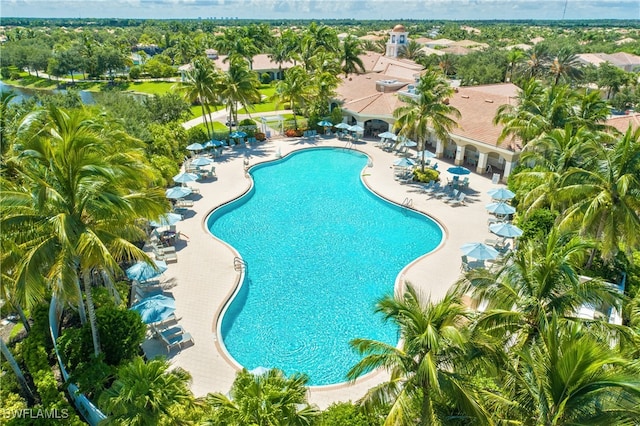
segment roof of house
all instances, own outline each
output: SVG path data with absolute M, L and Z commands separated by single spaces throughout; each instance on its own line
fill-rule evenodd
M 446 54 L 446 52 L 441 49 L 435 49 L 425 46 L 419 50 L 425 53 L 426 56 L 431 55 L 433 54 L 438 56 L 442 56 Z
M 422 71 L 423 67 L 413 61 L 406 59 L 387 57 L 381 54 L 374 52 L 366 52 L 359 56 L 363 63 L 366 72 L 373 72 L 386 75 L 392 78 L 401 79 L 409 81 L 413 81 L 415 78 L 414 76 Z
M 253 57 L 252 68 L 254 71 L 267 70 L 278 70 L 280 65 L 270 59 L 268 54 L 258 54 Z M 226 59 L 229 57 L 226 55 L 222 55 L 213 60 L 212 61 L 217 69 L 225 72 L 229 70 L 229 63 Z M 193 68 L 192 64 L 184 64 L 177 69 L 180 71 L 189 71 Z M 295 65 L 291 62 L 285 62 L 281 64 L 282 69 L 286 69 Z
M 608 120 L 607 118 L 606 124 L 612 126 L 618 130 L 623 133 L 627 131 L 630 125 L 634 129 L 640 128 L 640 113 L 632 113 L 632 114 L 616 116 L 611 116 Z
M 466 55 L 472 52 L 474 50 L 465 47 L 454 45 L 450 45 L 450 46 L 440 49 L 443 52 L 455 55 Z
M 640 66 L 640 56 L 639 56 L 624 52 L 618 52 L 613 54 L 599 53 L 585 53 L 576 55 L 578 59 L 582 60 L 583 62 L 587 62 L 594 65 L 600 65 L 601 63 L 608 62 L 615 66 L 621 67 L 622 66 Z
M 484 49 L 489 47 L 489 44 L 472 40 L 464 39 L 466 40 L 462 40 L 454 42 L 453 45 L 467 48 L 472 49 Z

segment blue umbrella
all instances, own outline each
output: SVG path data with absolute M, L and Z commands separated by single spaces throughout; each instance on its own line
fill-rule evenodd
M 496 223 L 489 226 L 490 231 L 495 234 L 507 238 L 514 238 L 519 237 L 524 233 L 521 229 L 514 225 L 509 223 Z
M 317 123 L 318 126 L 326 127 L 330 127 L 333 126 L 333 123 L 327 120 L 323 120 Z
M 493 198 L 491 199 L 502 200 L 507 200 L 511 199 L 515 197 L 515 193 L 506 188 L 496 188 L 489 191 L 488 190 L 488 194 Z
M 144 282 L 160 275 L 168 269 L 167 265 L 164 261 L 154 260 L 155 265 L 151 265 L 148 263 L 143 261 L 139 261 L 130 267 L 125 271 L 126 275 L 129 279 L 138 281 L 139 282 Z
M 159 294 L 145 298 L 131 307 L 130 310 L 138 312 L 141 316 L 144 323 L 148 324 L 162 321 L 168 318 L 175 310 L 175 299 Z
M 194 143 L 187 146 L 186 149 L 192 151 L 198 151 L 204 149 L 203 145 L 199 143 Z
M 212 140 L 208 142 L 210 142 L 212 146 L 216 147 L 220 147 L 224 145 L 224 142 L 219 140 Z
M 418 151 L 417 153 L 417 157 L 421 159 L 424 153 L 424 158 L 435 158 L 436 156 L 435 154 L 430 151 L 426 150 L 422 151 Z
M 228 135 L 232 138 L 242 138 L 247 136 L 247 134 L 245 132 L 241 131 L 235 131 Z
M 408 158 L 402 158 L 395 161 L 394 161 L 393 165 L 397 167 L 411 167 L 415 166 L 416 163 L 412 160 Z
M 397 137 L 394 133 L 390 132 L 387 131 L 377 135 L 380 138 L 396 140 L 397 138 Z
M 160 227 L 171 226 L 182 220 L 182 216 L 180 214 L 172 213 L 168 213 L 163 215 L 156 221 L 149 221 L 149 225 L 153 227 Z
M 497 203 L 491 203 L 486 205 L 486 209 L 491 213 L 499 215 L 507 215 L 512 214 L 516 212 L 515 208 L 503 202 L 499 202 Z
M 460 247 L 464 255 L 473 258 L 480 260 L 485 260 L 494 259 L 499 256 L 499 252 L 495 249 L 483 243 L 468 243 Z
M 417 143 L 414 141 L 407 139 L 398 144 L 399 147 L 413 147 L 417 146 Z
M 184 183 L 196 181 L 200 178 L 198 175 L 193 173 L 189 173 L 183 172 L 173 177 L 173 180 L 178 183 Z
M 191 188 L 185 187 L 174 187 L 167 189 L 165 192 L 167 198 L 172 199 L 179 199 L 191 194 L 192 192 Z
M 193 160 L 192 160 L 190 164 L 197 167 L 209 165 L 213 163 L 213 160 L 210 159 L 205 157 L 198 157 Z
M 357 125 L 353 125 L 353 126 L 348 127 L 348 130 L 354 132 L 360 132 L 364 131 L 364 128 L 361 126 Z
M 448 172 L 455 175 L 466 175 L 471 173 L 472 172 L 468 169 L 464 167 L 460 166 L 454 166 L 456 167 L 451 167 L 447 169 Z

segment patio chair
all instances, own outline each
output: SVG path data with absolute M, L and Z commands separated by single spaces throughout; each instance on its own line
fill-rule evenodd
M 181 334 L 177 334 L 168 338 L 161 334 L 160 333 L 160 337 L 164 344 L 167 350 L 167 353 L 170 353 L 172 349 L 176 347 L 180 350 L 182 349 L 182 344 L 189 342 L 194 343 L 192 336 L 188 333 L 183 333 Z
M 170 250 L 166 251 L 157 249 L 154 249 L 154 254 L 156 259 L 164 261 L 168 263 L 175 262 L 179 261 L 178 260 L 177 254 L 175 251 L 175 247 L 169 247 L 173 249 L 172 251 Z
M 449 202 L 452 206 L 461 205 L 465 205 L 464 198 L 465 200 L 466 194 L 462 192 L 459 192 L 459 194 L 457 198 L 450 201 L 447 201 L 448 204 Z
M 443 199 L 445 203 L 449 203 L 449 202 L 454 200 L 459 196 L 460 192 L 459 190 L 454 190 L 451 194 L 447 195 L 444 196 Z
M 159 323 L 155 324 L 152 324 L 151 327 L 155 335 L 159 337 L 162 336 L 168 339 L 176 335 L 181 334 L 187 334 L 185 330 L 182 325 L 178 324 L 166 324 Z

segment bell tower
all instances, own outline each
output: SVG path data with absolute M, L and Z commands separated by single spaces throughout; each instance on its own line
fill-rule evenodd
M 386 51 L 385 56 L 390 57 L 397 57 L 402 47 L 407 45 L 408 41 L 408 33 L 403 25 L 398 24 L 391 30 L 389 40 L 386 45 Z

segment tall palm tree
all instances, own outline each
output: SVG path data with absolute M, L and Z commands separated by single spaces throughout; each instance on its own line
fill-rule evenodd
M 255 375 L 244 369 L 237 374 L 228 396 L 221 393 L 214 393 L 207 395 L 206 402 L 212 410 L 209 424 L 222 424 L 231 426 L 256 425 L 274 426 L 279 425 L 311 425 L 319 411 L 308 404 L 306 397 L 306 384 L 308 380 L 306 376 L 298 374 L 286 377 L 281 370 L 272 369 L 262 375 Z
M 514 76 L 514 72 L 519 65 L 523 60 L 526 57 L 525 52 L 519 49 L 511 49 L 507 54 L 508 70 L 505 74 L 505 81 L 513 81 Z
M 640 416 L 640 371 L 610 347 L 608 340 L 597 338 L 590 329 L 578 323 L 567 323 L 553 316 L 547 329 L 542 331 L 539 342 L 516 351 L 511 355 L 516 361 L 506 363 L 504 376 L 509 378 L 505 381 L 507 421 L 517 424 L 546 425 L 555 426 L 597 424 L 633 424 Z
M 216 76 L 215 68 L 211 61 L 204 57 L 200 57 L 194 60 L 192 69 L 186 73 L 186 77 L 184 81 L 178 84 L 177 90 L 182 93 L 186 101 L 190 103 L 198 102 L 201 106 L 204 123 L 210 138 L 213 130 L 208 118 L 211 111 L 210 105 L 218 99 L 218 95 L 215 90 Z
M 407 44 L 401 47 L 400 51 L 398 53 L 399 57 L 415 61 L 424 58 L 426 54 L 422 50 L 423 45 L 414 40 L 409 40 Z
M 279 102 L 284 102 L 289 103 L 290 107 L 293 111 L 294 115 L 294 125 L 297 129 L 298 125 L 296 116 L 297 108 L 305 104 L 308 100 L 311 93 L 311 89 L 310 78 L 306 71 L 300 66 L 295 66 L 285 71 L 284 80 L 278 82 L 276 86 L 275 96 Z
M 145 362 L 140 356 L 119 368 L 116 380 L 111 387 L 100 395 L 99 406 L 108 417 L 103 423 L 107 425 L 130 425 L 177 424 L 184 421 L 185 410 L 195 406 L 195 401 L 193 395 L 189 389 L 190 374 L 180 368 L 170 369 L 169 361 L 159 358 Z
M 440 302 L 424 301 L 412 285 L 408 283 L 403 293 L 397 297 L 386 296 L 377 303 L 375 311 L 383 315 L 384 320 L 391 321 L 399 327 L 401 342 L 398 347 L 369 339 L 354 339 L 350 344 L 364 357 L 346 374 L 351 381 L 374 369 L 383 368 L 390 372 L 390 380 L 370 389 L 361 401 L 365 408 L 370 410 L 377 406 L 389 404 L 390 410 L 385 424 L 396 425 L 435 425 L 446 424 L 455 417 L 448 417 L 452 411 L 458 416 L 465 414 L 471 418 L 482 419 L 489 423 L 488 415 L 480 404 L 478 394 L 474 388 L 467 383 L 460 369 L 464 364 L 461 357 L 469 337 L 464 326 L 470 314 L 454 293 L 450 292 Z M 446 405 L 449 413 L 442 409 Z M 451 404 L 456 408 L 451 411 Z
M 557 85 L 561 79 L 572 81 L 581 77 L 582 75 L 582 63 L 580 63 L 576 55 L 569 50 L 563 48 L 551 62 L 550 67 L 550 73 L 554 80 L 554 85 Z
M 269 56 L 272 61 L 278 64 L 278 74 L 282 76 L 282 64 L 288 61 L 292 60 L 296 47 L 296 35 L 289 29 L 288 29 L 280 33 L 279 37 L 275 37 L 273 42 L 269 50 L 270 50 Z
M 8 184 L 6 180 L 0 181 L 2 191 L 0 227 L 21 247 L 22 255 L 12 275 L 16 285 L 19 300 L 23 300 L 30 284 L 43 275 L 54 292 L 78 307 L 82 322 L 86 322 L 80 279 L 83 283 L 96 355 L 100 350 L 91 293 L 94 273 L 105 273 L 111 277 L 122 274 L 118 262 L 123 260 L 142 259 L 149 261 L 148 255 L 130 241 L 143 240 L 146 235 L 137 223 L 140 218 L 156 218 L 168 210 L 168 204 L 161 189 L 150 187 L 155 176 L 145 159 L 142 143 L 116 130 L 110 130 L 107 124 L 93 120 L 86 112 L 78 110 L 68 112 L 51 106 L 46 110 L 36 111 L 26 116 L 18 132 L 19 143 L 8 161 L 15 169 L 18 186 Z
M 452 129 L 457 126 L 455 119 L 460 117 L 460 112 L 446 101 L 453 93 L 453 88 L 439 75 L 432 70 L 422 75 L 415 89 L 415 96 L 402 96 L 402 100 L 407 104 L 398 108 L 393 113 L 396 120 L 394 127 L 400 135 L 416 139 L 419 150 L 423 150 L 428 137 L 431 131 L 441 140 L 447 140 Z M 425 161 L 422 157 L 422 171 L 424 171 Z
M 8 115 L 8 111 L 9 103 L 17 96 L 12 92 L 4 91 L 0 93 L 0 156 L 4 156 L 4 153 L 7 151 L 9 143 L 7 136 L 7 127 L 9 124 Z
M 580 229 L 581 233 L 600 241 L 600 250 L 604 260 L 611 260 L 621 248 L 629 253 L 640 248 L 640 129 L 629 128 L 626 133 L 610 149 L 602 145 L 598 146 L 595 164 L 590 167 L 578 167 L 570 169 L 563 175 L 558 196 L 571 204 L 563 214 L 561 226 Z
M 614 306 L 618 304 L 620 296 L 615 289 L 597 280 L 582 281 L 577 270 L 583 263 L 588 251 L 594 245 L 570 234 L 562 234 L 555 228 L 544 241 L 528 241 L 504 258 L 497 268 L 490 271 L 482 269 L 469 271 L 464 277 L 459 290 L 462 294 L 469 292 L 476 301 L 487 301 L 487 308 L 476 321 L 476 326 L 485 332 L 498 338 L 511 348 L 517 350 L 537 341 L 540 334 L 545 331 L 554 315 L 570 320 L 575 318 L 576 313 L 583 304 L 600 305 L 604 303 Z
M 542 44 L 536 44 L 528 53 L 527 60 L 521 63 L 521 70 L 525 77 L 531 79 L 544 76 L 549 68 L 549 64 L 551 61 L 551 57 L 547 47 Z
M 347 78 L 350 73 L 365 73 L 365 68 L 361 58 L 359 57 L 363 52 L 359 39 L 352 36 L 348 36 L 342 41 L 340 54 L 342 66 L 342 70 Z
M 599 91 L 589 91 L 576 96 L 576 104 L 572 109 L 573 113 L 568 122 L 573 124 L 575 128 L 586 127 L 592 130 L 611 130 L 604 124 L 610 114 L 610 110 L 607 102 L 603 100 Z
M 261 101 L 261 95 L 259 91 L 260 84 L 257 74 L 251 71 L 243 59 L 236 57 L 232 57 L 230 61 L 229 70 L 220 74 L 216 83 L 220 97 L 229 111 L 229 116 L 234 120 L 230 120 L 237 123 L 238 109 L 238 104 L 242 106 L 248 112 L 252 105 Z

